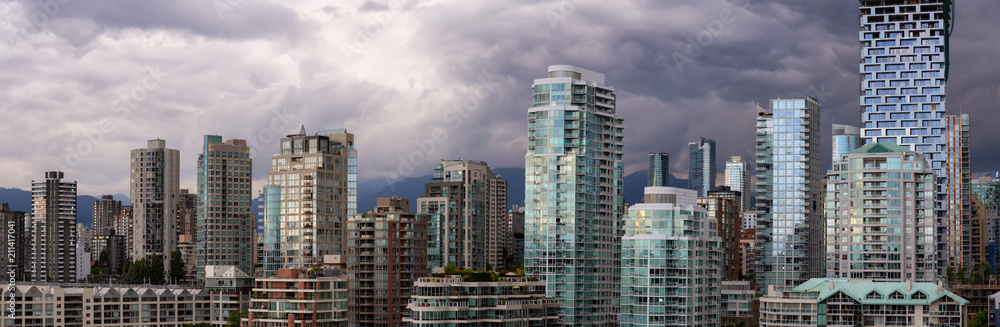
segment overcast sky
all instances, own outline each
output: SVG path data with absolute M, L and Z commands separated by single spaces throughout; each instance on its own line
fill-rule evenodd
M 144 147 L 148 139 L 162 138 L 182 153 L 182 187 L 193 189 L 196 161 L 205 133 L 249 140 L 254 147 L 255 190 L 262 187 L 280 136 L 297 132 L 302 123 L 310 134 L 320 129 L 346 128 L 356 135 L 360 179 L 370 182 L 429 174 L 440 158 L 486 159 L 492 167 L 523 167 L 526 144 L 526 119 L 532 79 L 544 77 L 549 64 L 570 64 L 605 73 L 618 94 L 618 110 L 626 119 L 626 174 L 644 169 L 647 152 L 670 152 L 673 175 L 686 177 L 686 143 L 703 136 L 717 140 L 719 168 L 730 155 L 753 156 L 754 103 L 774 98 L 818 97 L 822 102 L 823 135 L 828 136 L 831 122 L 858 124 L 858 18 L 856 1 L 746 0 L 658 1 L 526 1 L 413 0 L 409 1 L 105 0 L 55 0 L 47 1 L 4 1 L 0 6 L 0 186 L 26 188 L 46 170 L 61 169 L 80 183 L 80 194 L 128 193 L 129 149 Z M 947 92 L 949 113 L 972 113 L 973 171 L 1000 170 L 1000 116 L 996 110 L 1000 97 L 1000 19 L 1000 2 L 993 0 L 960 0 L 952 46 L 952 71 Z M 829 152 L 829 138 L 824 136 L 824 152 Z

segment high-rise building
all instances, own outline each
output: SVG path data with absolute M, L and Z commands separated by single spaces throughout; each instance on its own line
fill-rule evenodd
M 131 256 L 133 260 L 143 259 L 150 255 L 157 255 L 165 262 L 169 262 L 171 252 L 176 250 L 177 231 L 176 226 L 176 213 L 179 190 L 179 150 L 166 148 L 164 139 L 148 140 L 147 148 L 135 149 L 131 151 L 131 162 L 130 197 L 133 208 L 133 243 Z
M 923 156 L 892 143 L 872 143 L 841 156 L 828 173 L 826 213 L 826 277 L 877 281 L 914 281 L 937 282 L 934 204 L 936 178 Z
M 204 139 L 203 152 L 198 156 L 197 185 L 197 212 L 196 233 L 197 279 L 199 283 L 203 282 L 206 266 L 234 266 L 244 272 L 253 272 L 256 255 L 253 251 L 253 232 L 256 227 L 255 217 L 251 214 L 252 182 L 252 161 L 250 157 L 250 150 L 245 140 L 233 139 L 223 142 L 220 135 L 205 135 Z
M 120 215 L 114 215 L 115 235 L 125 236 L 125 249 L 126 247 L 125 257 L 127 260 L 131 258 L 134 251 L 134 231 L 133 206 L 123 206 Z
M 861 30 L 859 34 L 862 50 L 862 59 L 859 65 L 861 76 L 860 112 L 862 125 L 861 130 L 863 143 L 896 143 L 924 155 L 938 175 L 942 177 L 945 166 L 945 88 L 948 75 L 948 45 L 951 32 L 952 0 L 897 1 L 875 0 L 860 0 L 860 18 Z
M 347 222 L 347 242 L 346 267 L 349 293 L 348 316 L 349 325 L 354 327 L 369 326 L 383 327 L 400 326 L 414 284 L 419 278 L 427 276 L 427 215 L 410 213 L 408 209 L 401 206 L 374 207 L 370 212 L 353 215 Z
M 822 274 L 823 254 L 822 205 L 820 195 L 821 144 L 820 139 L 820 108 L 816 99 L 809 97 L 805 99 L 771 99 L 769 109 L 759 104 L 756 129 L 757 213 L 756 286 L 762 288 L 773 285 L 779 289 L 786 290 Z
M 354 136 L 343 129 L 318 131 L 315 135 L 307 135 L 303 126 L 298 134 L 288 135 L 280 141 L 280 152 L 272 156 L 272 167 L 268 175 L 268 185 L 264 191 L 264 247 L 264 274 L 276 273 L 280 268 L 299 269 L 322 263 L 324 255 L 344 255 L 345 233 L 348 217 L 357 211 L 357 152 L 354 146 Z
M 669 178 L 669 153 L 649 153 L 646 187 L 664 187 L 668 186 Z
M 739 253 L 741 262 L 741 271 L 742 275 L 749 276 L 756 273 L 756 233 L 754 227 L 740 232 L 740 251 Z
M 979 178 L 971 181 L 971 190 L 974 197 L 980 201 L 982 207 L 978 214 L 984 216 L 987 226 L 987 257 L 992 271 L 997 272 L 997 262 L 1000 261 L 1000 179 L 994 179 L 988 176 L 981 176 Z
M 832 124 L 832 162 L 839 162 L 844 154 L 846 154 L 860 147 L 860 129 L 854 126 L 839 124 Z
M 737 191 L 741 193 L 741 198 L 738 205 L 738 211 L 743 212 L 752 210 L 753 206 L 750 200 L 751 187 L 750 186 L 750 172 L 748 163 L 740 156 L 733 156 L 726 162 L 725 173 L 725 186 L 727 186 L 733 191 Z
M 62 171 L 51 171 L 45 173 L 46 180 L 32 183 L 31 232 L 31 254 L 30 263 L 31 277 L 33 281 L 47 282 L 77 282 L 76 266 L 77 248 L 76 243 L 77 183 L 63 181 L 64 175 Z
M 25 228 L 25 221 L 26 213 L 22 211 L 11 210 L 8 203 L 2 203 L 0 206 L 0 224 L 5 232 L 7 238 L 18 241 L 13 242 L 5 241 L 0 242 L 0 252 L 9 256 L 4 260 L 0 260 L 0 271 L 4 272 L 6 278 L 18 281 L 26 280 L 25 271 L 29 269 L 29 261 L 31 253 L 30 246 L 25 242 L 31 235 L 30 230 Z
M 549 297 L 559 300 L 563 325 L 600 326 L 618 323 L 620 280 L 620 231 L 624 210 L 623 118 L 616 113 L 614 88 L 605 84 L 604 74 L 568 65 L 557 65 L 548 67 L 548 76 L 533 81 L 533 105 L 528 111 L 528 148 L 525 159 L 525 274 L 545 281 Z
M 973 221 L 971 213 L 971 184 L 969 118 L 968 113 L 959 115 L 948 115 L 944 118 L 946 129 L 945 139 L 946 149 L 945 179 L 946 183 L 944 188 L 945 196 L 945 211 L 947 215 L 945 222 L 948 226 L 948 258 L 961 259 L 961 261 L 948 263 L 954 267 L 959 264 L 967 271 L 972 271 L 978 261 L 974 260 L 974 247 L 970 242 L 973 237 Z
M 936 202 L 939 235 L 938 252 L 938 274 L 943 275 L 945 266 L 967 262 L 961 247 L 957 245 L 962 243 L 961 213 L 949 212 L 946 174 L 948 153 L 946 137 L 946 89 L 949 65 L 949 46 L 954 8 L 952 0 L 893 1 L 879 0 L 860 0 L 860 25 L 859 37 L 862 54 L 860 66 L 861 82 L 860 107 L 862 143 L 894 143 L 923 155 L 938 177 L 938 198 Z
M 176 235 L 190 235 L 194 237 L 197 231 L 197 219 L 198 199 L 197 194 L 190 193 L 188 189 L 181 189 L 178 195 L 177 220 L 176 225 L 178 230 Z M 199 178 L 199 180 L 199 186 L 201 183 Z
M 649 326 L 719 326 L 721 309 L 722 257 L 722 241 L 717 234 L 717 220 L 698 204 L 697 191 L 670 187 L 646 187 L 642 203 L 631 206 L 625 220 L 622 241 L 621 313 L 620 327 Z
M 93 241 L 93 245 L 92 259 L 96 261 L 101 261 L 103 252 L 105 253 L 107 262 L 104 263 L 112 275 L 119 275 L 123 273 L 125 263 L 128 257 L 127 248 L 127 238 L 122 235 L 95 235 Z
M 82 245 L 84 250 L 87 252 L 91 252 L 91 243 L 94 233 L 92 229 L 86 225 L 82 223 L 76 223 L 76 230 L 77 228 L 76 237 L 77 237 L 76 244 Z
M 524 206 L 514 205 L 512 209 L 507 212 L 508 222 L 508 234 L 511 235 L 506 246 L 508 255 L 507 261 L 511 263 L 523 263 L 524 257 L 524 249 L 525 243 L 524 234 L 525 228 L 524 213 Z
M 702 137 L 699 141 L 688 143 L 689 152 L 688 165 L 689 174 L 688 179 L 688 188 L 698 191 L 698 196 L 704 196 L 716 186 L 716 176 L 717 172 L 716 157 L 716 141 Z
M 122 210 L 122 205 L 121 201 L 115 200 L 113 195 L 103 195 L 100 200 L 93 202 L 93 214 L 92 227 L 93 235 L 115 235 L 115 216 L 120 215 Z M 99 253 L 99 250 L 95 250 L 95 253 Z
M 723 280 L 731 281 L 739 279 L 740 270 L 740 259 L 739 254 L 741 223 L 741 218 L 739 206 L 742 196 L 740 192 L 730 190 L 723 185 L 718 191 L 709 191 L 706 197 L 698 197 L 697 203 L 706 209 L 709 216 L 715 218 L 717 223 L 717 234 L 721 240 L 720 246 L 722 276 Z
M 502 251 L 507 237 L 506 220 L 506 182 L 489 167 L 486 162 L 463 160 L 443 160 L 435 169 L 432 181 L 425 185 L 425 192 L 417 201 L 418 213 L 429 215 L 428 269 L 453 264 L 460 268 L 467 268 L 475 270 L 485 270 L 488 266 L 500 268 L 503 264 Z

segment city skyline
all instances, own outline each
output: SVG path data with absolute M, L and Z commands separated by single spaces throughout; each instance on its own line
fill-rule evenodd
M 146 139 L 162 138 L 181 151 L 181 188 L 195 189 L 195 162 L 203 134 L 219 134 L 255 142 L 255 160 L 265 159 L 280 137 L 292 133 L 302 123 L 319 128 L 342 125 L 359 135 L 358 146 L 379 147 L 363 159 L 360 181 L 385 184 L 386 175 L 421 176 L 441 159 L 472 158 L 489 162 L 495 167 L 522 167 L 517 155 L 526 145 L 520 112 L 526 102 L 522 86 L 549 63 L 566 63 L 604 72 L 623 90 L 618 102 L 624 116 L 642 114 L 648 119 L 632 121 L 627 130 L 630 146 L 625 154 L 626 174 L 643 169 L 648 151 L 675 153 L 673 172 L 684 178 L 685 143 L 702 135 L 719 141 L 718 157 L 748 156 L 753 144 L 739 136 L 752 132 L 752 126 L 702 118 L 706 115 L 747 119 L 754 114 L 753 104 L 777 95 L 812 95 L 824 103 L 823 121 L 857 125 L 857 3 L 759 4 L 733 0 L 679 4 L 621 5 L 621 14 L 632 12 L 656 33 L 595 18 L 600 6 L 580 2 L 564 13 L 559 4 L 522 4 L 528 11 L 498 10 L 503 4 L 418 4 L 390 10 L 373 2 L 346 2 L 338 7 L 322 8 L 306 4 L 249 4 L 237 7 L 221 20 L 211 6 L 186 2 L 167 5 L 100 4 L 87 9 L 65 4 L 43 32 L 27 36 L 0 59 L 33 58 L 2 74 L 14 78 L 0 111 L 12 114 L 11 126 L 31 128 L 38 134 L 25 142 L 4 142 L 2 168 L 13 173 L 0 177 L 0 186 L 25 188 L 32 177 L 61 163 L 68 176 L 89 176 L 80 183 L 80 194 L 125 194 L 127 182 L 121 177 L 128 148 Z M 995 24 L 984 15 L 1000 4 L 981 1 L 960 4 L 977 10 L 961 10 L 953 41 L 951 77 L 949 84 L 949 114 L 972 113 L 974 130 L 999 121 L 987 113 L 996 97 L 995 67 L 977 63 L 988 62 Z M 679 72 L 672 54 L 685 54 L 688 47 L 725 8 L 737 13 L 715 40 Z M 1000 137 L 982 134 L 973 144 L 973 172 L 996 170 L 997 155 L 988 150 L 1000 144 Z M 435 20 L 445 9 L 460 10 L 486 27 L 460 31 Z M 271 8 L 288 25 L 268 31 L 244 24 L 247 18 Z M 468 135 L 450 143 L 429 143 L 413 162 L 407 158 L 415 148 L 413 141 L 393 142 L 395 138 L 426 141 L 439 129 L 448 136 Z M 371 23 L 376 32 L 352 60 L 342 60 L 342 47 L 354 46 L 355 32 Z M 19 26 L 39 8 L 5 2 L 7 19 Z M 120 94 L 147 95 L 123 120 L 120 109 L 109 109 Z M 154 23 L 138 23 L 109 12 L 117 5 L 140 16 L 163 13 Z M 425 37 L 433 44 L 467 45 L 446 54 L 405 41 Z M 767 39 L 779 53 L 765 60 L 759 51 L 745 51 L 747 44 Z M 262 190 L 267 165 L 254 168 L 253 192 Z M 53 82 L 64 97 L 38 86 L 53 79 L 52 71 L 70 72 Z M 90 135 L 102 118 L 113 118 L 111 132 Z M 191 44 L 200 37 L 206 40 L 186 54 L 177 53 L 175 44 Z M 61 108 L 108 113 L 87 116 L 58 114 Z M 245 55 L 260 50 L 255 42 L 278 47 L 262 52 L 268 61 Z M 212 123 L 239 111 L 240 125 Z M 466 100 L 479 106 L 460 115 L 452 109 Z M 100 142 L 83 145 L 68 162 L 66 147 L 76 148 L 89 137 Z M 819 39 L 822 46 L 807 48 L 796 46 L 801 39 Z M 499 22 L 519 20 L 537 36 Z M 591 33 L 598 27 L 613 27 L 622 34 Z M 571 20 L 593 22 L 595 26 L 570 27 Z M 100 92 L 81 92 L 77 84 L 96 86 Z M 384 119 L 418 111 L 412 120 Z M 52 128 L 39 128 L 39 116 L 53 122 Z M 315 56 L 319 49 L 332 54 L 330 62 Z M 259 142 L 262 130 L 274 135 L 271 142 Z M 400 50 L 414 50 L 412 57 L 394 58 Z M 190 71 L 216 71 L 227 80 Z M 498 53 L 483 53 L 494 41 L 499 44 Z M 495 35 L 527 35 L 502 42 Z M 786 34 L 788 41 L 770 39 L 774 33 Z M 79 33 L 68 33 L 66 28 L 79 26 Z M 496 146 L 480 147 L 489 138 Z M 459 69 L 442 62 L 461 62 Z M 52 57 L 34 54 L 53 50 Z M 326 23 L 335 14 L 342 20 Z M 580 50 L 597 55 L 581 57 Z M 824 150 L 830 147 L 824 131 Z M 329 77 L 315 71 L 332 71 Z M 388 128 L 396 133 L 377 133 Z M 313 26 L 322 32 L 307 32 Z

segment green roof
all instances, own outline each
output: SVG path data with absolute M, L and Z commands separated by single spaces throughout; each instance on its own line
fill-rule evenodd
M 859 280 L 827 278 L 814 278 L 790 290 L 794 293 L 817 292 L 819 301 L 823 301 L 839 292 L 841 292 L 862 304 L 909 305 L 928 305 L 944 297 L 948 297 L 952 300 L 961 304 L 968 304 L 969 301 L 947 290 L 943 290 L 939 296 L 938 291 L 938 285 L 930 282 L 912 282 L 909 292 L 905 282 L 875 282 Z M 890 299 L 890 295 L 895 292 L 901 293 L 903 299 Z M 923 293 L 926 299 L 914 299 L 913 295 L 919 292 Z M 877 298 L 868 298 L 872 292 L 877 292 Z
M 890 143 L 871 143 L 859 148 L 852 151 L 849 153 L 856 154 L 885 153 L 900 153 L 913 152 L 896 144 Z

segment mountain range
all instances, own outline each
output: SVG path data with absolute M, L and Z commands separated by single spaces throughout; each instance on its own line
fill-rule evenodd
M 386 185 L 386 181 L 376 180 L 359 183 L 358 202 L 358 212 L 365 212 L 375 207 L 377 198 L 397 196 L 411 200 L 411 210 L 416 211 L 416 200 L 424 191 L 424 185 L 432 180 L 432 175 L 402 178 L 391 185 Z M 499 168 L 493 170 L 498 174 L 502 175 L 507 182 L 508 195 L 507 206 L 509 208 L 515 205 L 523 205 L 525 188 L 524 183 L 525 170 L 521 168 Z M 9 203 L 12 210 L 30 212 L 31 192 L 26 190 L 0 187 L 0 203 Z M 641 200 L 647 176 L 647 171 L 639 171 L 626 176 L 624 180 L 625 190 L 625 203 L 635 204 Z M 78 195 L 78 202 L 77 221 L 88 226 L 92 226 L 93 204 L 99 197 L 88 195 Z M 670 186 L 686 187 L 688 181 L 684 179 L 678 179 L 670 174 L 668 182 Z M 252 200 L 251 207 L 255 213 L 259 212 L 261 197 L 257 197 Z M 115 194 L 115 199 L 122 201 L 125 205 L 129 204 L 129 198 L 122 194 Z M 258 218 L 258 225 L 262 224 Z
M 6 188 L 0 187 L 0 203 L 9 203 L 11 210 L 28 212 L 30 216 L 31 206 L 31 191 L 12 188 Z M 93 203 L 99 200 L 101 196 L 77 195 L 77 222 L 82 223 L 89 227 L 92 226 L 93 214 Z M 122 201 L 123 205 L 131 205 L 128 196 L 120 194 L 113 195 L 116 200 Z

